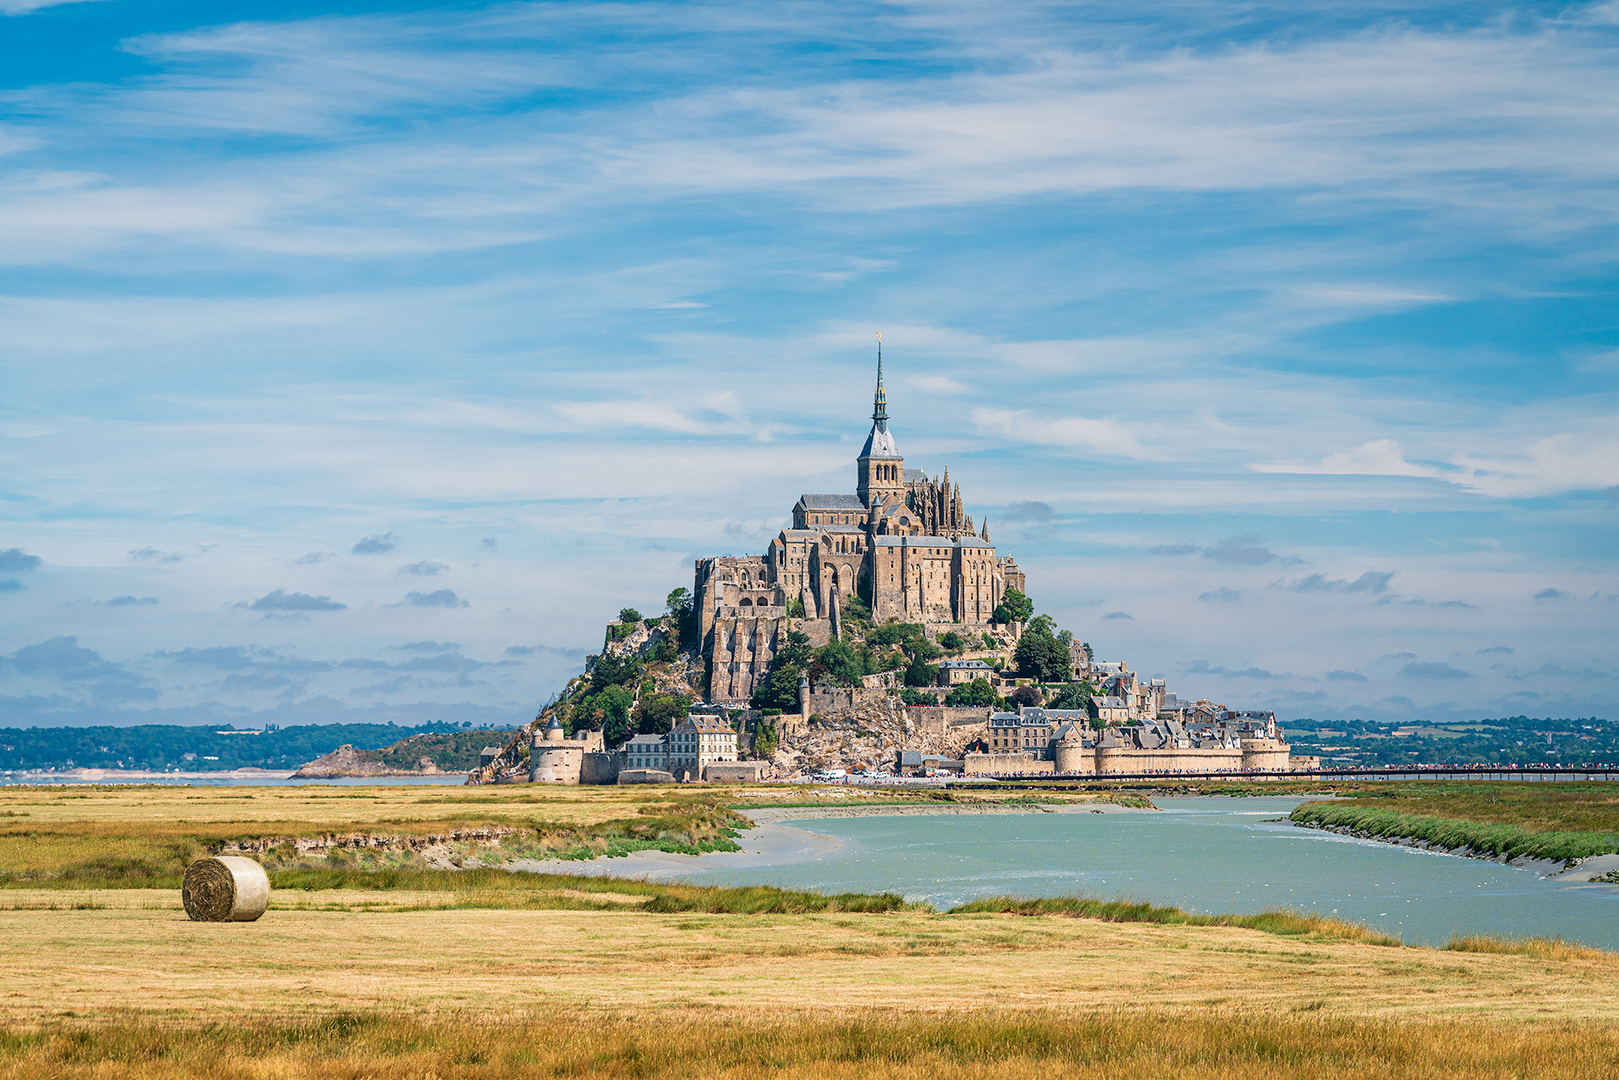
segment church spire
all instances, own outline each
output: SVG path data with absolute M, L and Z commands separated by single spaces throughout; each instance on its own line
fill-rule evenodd
M 877 380 L 874 398 L 874 410 L 872 418 L 877 429 L 886 432 L 888 416 L 886 408 L 886 399 L 882 373 L 881 342 L 880 331 L 877 335 L 878 341 L 878 351 Z

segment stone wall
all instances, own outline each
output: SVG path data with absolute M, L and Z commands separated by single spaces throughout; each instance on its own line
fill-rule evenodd
M 667 771 L 651 769 L 628 769 L 619 772 L 615 782 L 620 785 L 643 784 L 666 784 L 675 782 L 673 775 Z
M 1055 763 L 1032 753 L 970 753 L 964 756 L 964 772 L 969 775 L 993 776 L 1048 775 L 1055 772 Z
M 987 725 L 991 710 L 986 707 L 946 706 L 928 707 L 908 707 L 906 714 L 916 725 L 937 725 L 939 729 L 969 726 L 973 724 Z
M 593 752 L 585 752 L 581 763 L 579 780 L 580 784 L 616 784 L 622 759 L 621 753 Z
M 758 761 L 739 761 L 737 762 L 716 762 L 708 764 L 704 770 L 703 780 L 713 783 L 747 783 L 759 781 L 765 763 Z
M 1185 771 L 1189 772 L 1238 771 L 1244 767 L 1242 751 L 1235 749 L 1140 749 L 1132 747 L 1100 748 L 1095 751 L 1096 774 Z

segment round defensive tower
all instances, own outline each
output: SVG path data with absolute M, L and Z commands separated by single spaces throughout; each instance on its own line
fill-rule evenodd
M 1243 770 L 1273 772 L 1286 772 L 1289 768 L 1290 745 L 1279 739 L 1261 738 L 1243 739 L 1241 744 L 1242 766 Z
M 1096 770 L 1095 750 L 1076 739 L 1068 739 L 1056 743 L 1053 748 L 1054 768 L 1056 773 L 1069 775 L 1080 774 L 1094 774 Z

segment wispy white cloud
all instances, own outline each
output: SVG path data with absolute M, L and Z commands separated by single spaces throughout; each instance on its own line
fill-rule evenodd
M 1137 459 L 1148 459 L 1158 456 L 1143 445 L 1137 432 L 1119 421 L 1084 417 L 1039 417 L 1026 410 L 1014 410 L 980 407 L 972 410 L 971 418 L 981 432 L 1012 442 L 1092 451 L 1107 455 Z
M 94 2 L 94 0 L 0 0 L 0 15 L 14 16 L 27 14 L 47 8 L 73 3 Z
M 1401 445 L 1393 439 L 1375 439 L 1351 450 L 1336 452 L 1313 464 L 1299 463 L 1262 463 L 1249 466 L 1256 472 L 1271 473 L 1292 473 L 1310 475 L 1368 475 L 1379 476 L 1438 477 L 1443 475 L 1441 470 L 1409 462 Z

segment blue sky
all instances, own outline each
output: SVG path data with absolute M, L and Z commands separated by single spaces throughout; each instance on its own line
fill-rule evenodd
M 701 554 L 760 551 L 801 492 L 849 490 L 869 410 L 874 332 L 883 331 L 893 429 L 909 464 L 950 474 L 1028 573 L 1036 603 L 1097 648 L 1182 692 L 1297 717 L 1405 720 L 1512 714 L 1613 716 L 1619 607 L 1619 4 L 1080 3 L 351 5 L 0 1 L 0 724 L 525 718 L 576 668 L 619 606 L 655 610 Z

